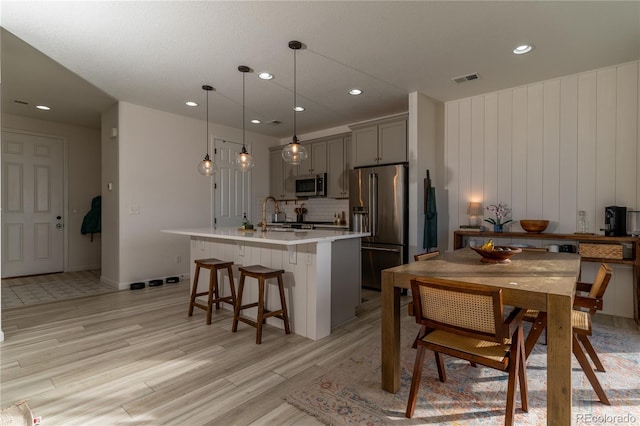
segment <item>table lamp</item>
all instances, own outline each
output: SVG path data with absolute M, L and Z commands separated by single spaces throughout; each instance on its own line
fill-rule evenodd
M 480 223 L 478 216 L 483 215 L 482 203 L 478 202 L 469 202 L 468 207 L 467 213 L 469 217 L 469 227 L 479 227 Z

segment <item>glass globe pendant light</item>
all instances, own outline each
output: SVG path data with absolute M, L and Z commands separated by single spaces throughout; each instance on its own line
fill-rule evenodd
M 209 85 L 203 85 L 202 89 L 206 91 L 206 136 L 205 140 L 206 148 L 206 154 L 204 158 L 198 165 L 198 172 L 204 176 L 213 176 L 217 171 L 215 163 L 210 159 L 208 151 L 208 146 L 209 133 L 208 129 L 209 121 L 209 92 L 215 89 Z
M 243 91 L 242 114 L 242 126 L 243 134 L 242 138 L 243 144 L 241 152 L 236 156 L 236 164 L 239 169 L 244 172 L 250 169 L 254 166 L 254 159 L 247 151 L 245 143 L 245 75 L 247 72 L 251 72 L 251 69 L 246 66 L 242 65 L 237 68 L 242 73 L 243 83 Z
M 302 48 L 302 43 L 298 41 L 289 41 L 289 48 L 294 51 L 294 101 L 293 105 L 294 113 L 294 130 L 292 140 L 282 151 L 282 156 L 285 162 L 294 165 L 298 165 L 307 158 L 307 149 L 299 143 L 299 140 L 296 134 L 296 113 L 297 115 L 296 106 L 297 108 L 296 99 L 296 51 Z

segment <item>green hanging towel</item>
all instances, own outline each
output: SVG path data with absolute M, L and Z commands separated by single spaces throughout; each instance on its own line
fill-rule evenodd
M 97 196 L 92 199 L 91 208 L 89 212 L 85 216 L 81 228 L 81 234 L 91 234 L 91 241 L 93 241 L 93 233 L 101 233 L 101 196 Z
M 429 170 L 426 171 L 427 177 L 424 183 L 425 209 L 424 210 L 425 214 L 424 233 L 423 248 L 428 251 L 432 248 L 437 248 L 438 244 L 437 237 L 437 217 L 436 196 L 435 187 L 432 187 Z

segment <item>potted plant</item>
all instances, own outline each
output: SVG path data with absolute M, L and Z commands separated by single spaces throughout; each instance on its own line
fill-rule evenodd
M 496 205 L 490 205 L 485 208 L 495 214 L 495 218 L 488 218 L 484 220 L 494 226 L 494 232 L 498 233 L 503 231 L 503 226 L 513 221 L 511 219 L 507 219 L 507 216 L 510 214 L 511 210 L 507 208 L 505 203 L 500 202 Z

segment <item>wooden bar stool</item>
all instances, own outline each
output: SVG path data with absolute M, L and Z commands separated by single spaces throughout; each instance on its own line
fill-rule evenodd
M 232 268 L 233 262 L 221 260 L 214 258 L 195 260 L 196 267 L 195 271 L 188 315 L 192 317 L 194 307 L 201 308 L 207 312 L 207 324 L 210 325 L 212 316 L 212 306 L 215 302 L 216 310 L 220 309 L 220 303 L 225 302 L 231 304 L 235 308 L 236 296 Z M 218 284 L 217 271 L 227 268 L 229 278 L 231 295 L 230 296 L 220 297 L 219 286 Z M 200 268 L 208 269 L 210 275 L 208 291 L 198 293 L 197 290 Z M 208 295 L 208 299 L 206 305 L 196 301 L 196 297 Z
M 239 268 L 241 273 L 240 277 L 237 302 L 235 306 L 234 316 L 232 326 L 232 333 L 237 331 L 238 320 L 257 328 L 256 344 L 261 344 L 262 334 L 262 326 L 268 317 L 274 317 L 284 320 L 285 334 L 290 334 L 290 329 L 285 297 L 283 281 L 283 274 L 285 271 L 281 269 L 274 269 L 259 265 L 254 265 Z M 277 278 L 281 305 L 281 310 L 272 311 L 266 310 L 264 306 L 265 302 L 265 281 L 272 278 Z M 244 305 L 242 305 L 242 298 L 244 287 L 244 281 L 247 276 L 257 279 L 259 292 L 258 301 Z M 240 315 L 241 310 L 258 306 L 258 311 L 256 321 Z

